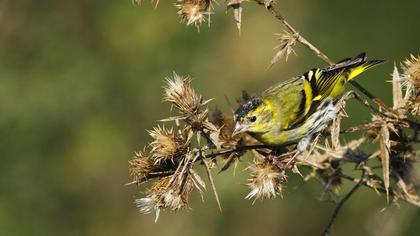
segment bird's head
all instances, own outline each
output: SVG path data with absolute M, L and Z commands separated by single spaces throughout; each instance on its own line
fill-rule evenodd
M 273 122 L 272 115 L 273 117 L 270 107 L 266 104 L 262 98 L 256 97 L 258 98 L 253 98 L 248 101 L 239 107 L 236 111 L 234 116 L 235 122 L 235 128 L 232 134 L 232 136 L 236 135 L 240 133 L 247 132 L 253 134 L 264 133 L 270 130 Z

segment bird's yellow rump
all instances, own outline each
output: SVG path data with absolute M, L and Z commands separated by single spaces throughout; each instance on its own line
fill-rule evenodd
M 278 84 L 264 91 L 260 96 L 253 98 L 238 108 L 235 114 L 235 126 L 234 135 L 243 132 L 247 132 L 264 144 L 275 146 L 299 140 L 307 134 L 325 114 L 317 112 L 319 107 L 329 100 L 334 101 L 340 96 L 344 89 L 345 83 L 353 79 L 358 75 L 375 66 L 384 63 L 384 60 L 367 60 L 365 53 L 361 54 L 352 59 L 348 58 L 341 61 L 332 66 L 322 69 L 312 69 L 302 75 Z

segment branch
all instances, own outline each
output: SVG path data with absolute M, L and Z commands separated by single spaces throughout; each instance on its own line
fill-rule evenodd
M 233 153 L 237 153 L 249 150 L 261 149 L 268 148 L 273 148 L 266 145 L 260 144 L 258 145 L 239 146 L 233 149 L 225 150 L 219 152 L 215 152 L 205 155 L 203 153 L 204 150 L 200 149 L 195 150 L 201 153 L 199 157 L 194 160 L 194 162 L 197 162 L 203 160 L 203 158 L 210 158 L 210 159 L 225 155 L 227 155 Z M 159 171 L 151 172 L 144 176 L 137 178 L 131 182 L 125 184 L 125 186 L 137 184 L 136 185 L 149 181 L 148 180 L 160 177 L 164 177 L 173 175 L 175 172 L 175 170 L 169 170 L 165 171 Z
M 420 202 L 416 201 L 414 201 L 411 199 L 409 199 L 403 195 L 397 197 L 400 199 L 415 206 L 420 207 Z M 375 188 L 369 185 L 367 185 L 369 184 L 365 181 L 364 180 L 362 184 L 366 187 L 367 187 L 376 191 L 378 191 L 384 194 L 386 193 L 386 191 L 384 187 L 379 188 Z M 353 182 L 358 182 L 361 180 L 358 180 L 355 178 L 354 177 L 342 174 L 340 174 L 340 177 L 343 177 L 341 178 L 346 179 Z M 390 187 L 389 191 L 389 195 L 393 198 L 396 197 L 395 191 L 393 191 Z M 375 175 L 375 177 L 380 178 Z
M 277 19 L 278 19 L 288 32 L 296 36 L 296 40 L 306 47 L 312 51 L 327 64 L 331 66 L 335 64 L 334 62 L 316 47 L 297 32 L 297 30 L 289 24 L 276 8 L 274 8 L 272 0 L 254 0 L 260 5 L 264 5 L 267 10 Z M 375 96 L 354 80 L 351 80 L 350 83 L 352 85 L 361 92 L 374 102 L 380 107 L 387 111 L 391 111 L 391 109 L 383 102 Z
M 339 212 L 344 204 L 362 185 L 364 181 L 365 170 L 362 170 L 362 174 L 360 179 L 357 183 L 342 199 L 337 205 L 334 211 L 326 228 L 323 233 L 324 236 L 328 236 L 331 235 L 331 230 L 334 222 L 337 218 L 337 216 Z
M 223 155 L 227 155 L 232 153 L 241 152 L 249 150 L 259 149 L 268 148 L 273 148 L 266 145 L 260 144 L 256 144 L 258 145 L 240 146 L 239 146 L 233 149 L 216 152 L 205 155 L 205 157 L 212 158 L 214 158 Z
M 254 0 L 260 5 L 264 5 L 267 10 L 277 19 L 282 23 L 282 25 L 286 27 L 287 31 L 292 34 L 297 36 L 297 40 L 302 44 L 312 51 L 326 63 L 329 65 L 333 65 L 335 63 L 331 60 L 323 53 L 317 48 L 298 33 L 285 19 L 279 12 L 272 4 L 272 1 L 268 0 Z

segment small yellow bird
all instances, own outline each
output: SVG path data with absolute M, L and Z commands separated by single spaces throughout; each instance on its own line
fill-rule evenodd
M 342 60 L 334 65 L 323 69 L 312 69 L 302 75 L 278 84 L 266 90 L 259 96 L 251 99 L 237 109 L 234 118 L 236 123 L 233 135 L 244 132 L 247 132 L 262 143 L 271 146 L 276 146 L 297 141 L 305 137 L 310 137 L 315 133 L 319 131 L 321 126 L 335 117 L 335 109 L 333 103 L 343 92 L 345 83 L 353 79 L 358 75 L 375 66 L 384 63 L 386 60 L 371 60 L 367 61 L 365 53 L 362 53 L 353 59 L 349 58 Z

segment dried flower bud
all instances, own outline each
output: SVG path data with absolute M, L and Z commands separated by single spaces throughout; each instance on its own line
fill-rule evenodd
M 410 84 L 411 82 L 416 89 L 420 88 L 420 56 L 416 57 L 412 55 L 411 54 L 411 58 L 406 59 L 403 63 L 403 68 L 405 76 L 408 77 Z
M 190 85 L 190 77 L 183 78 L 175 73 L 174 73 L 172 78 L 167 78 L 167 85 L 165 89 L 164 101 L 167 101 L 172 103 L 182 112 L 188 115 L 195 114 L 198 112 L 199 108 L 202 104 L 202 97 L 195 92 Z
M 191 25 L 193 24 L 198 27 L 200 25 L 205 21 L 205 17 L 206 15 L 210 15 L 211 4 L 211 0 L 179 0 L 178 4 L 175 6 L 181 10 L 177 11 L 180 16 L 182 22 L 188 24 L 186 25 Z
M 186 145 L 186 141 L 182 137 L 175 135 L 172 129 L 167 129 L 164 127 L 157 126 L 153 130 L 149 131 L 149 135 L 154 139 L 150 144 L 151 148 L 152 148 L 151 153 L 155 163 L 159 163 L 166 160 L 172 160 L 183 155 L 185 150 Z
M 164 206 L 165 205 L 163 199 L 164 199 L 164 195 L 168 186 L 170 178 L 171 177 L 164 177 L 156 181 L 152 187 L 148 190 L 148 194 L 146 197 L 137 199 L 135 201 L 136 206 L 139 208 L 140 213 L 147 214 L 152 213 L 150 212 L 155 211 L 156 215 L 155 222 L 157 221 L 159 217 L 160 211 Z
M 245 198 L 247 199 L 256 198 L 254 199 L 265 198 L 274 198 L 278 195 L 282 195 L 282 185 L 287 179 L 287 177 L 284 170 L 281 170 L 276 166 L 266 161 L 256 161 L 248 167 L 251 172 L 251 177 L 249 180 L 247 185 L 250 187 L 251 191 Z
M 416 116 L 420 116 L 420 97 L 417 95 L 420 95 L 420 56 L 416 57 L 411 54 L 411 58 L 406 59 L 402 64 L 405 79 L 406 91 L 404 99 L 408 101 L 409 104 L 408 109 L 411 113 L 411 114 Z
M 129 161 L 129 167 L 130 175 L 134 176 L 136 179 L 145 177 L 152 171 L 154 163 L 153 159 L 144 152 L 141 151 L 136 153 L 132 160 Z
M 271 65 L 269 66 L 272 66 L 283 58 L 285 57 L 287 62 L 289 54 L 294 53 L 293 47 L 296 43 L 299 36 L 298 34 L 290 34 L 290 33 L 286 31 L 282 34 L 275 34 L 280 37 L 277 38 L 280 42 L 280 46 L 279 44 L 276 48 L 280 49 L 278 51 L 272 59 L 271 61 Z
M 187 208 L 188 204 L 189 196 L 192 191 L 194 187 L 192 177 L 188 175 L 185 180 L 183 184 L 178 183 L 174 185 L 170 185 L 171 176 L 164 177 L 155 182 L 153 186 L 147 192 L 147 196 L 143 198 L 136 199 L 135 202 L 136 205 L 139 209 L 140 213 L 147 214 L 151 213 L 152 211 L 156 211 L 156 217 L 155 221 L 159 220 L 158 219 L 159 215 L 161 209 L 169 209 L 175 211 Z
M 190 176 L 188 176 L 185 183 L 182 187 L 183 188 L 175 187 L 175 186 L 167 191 L 163 196 L 164 206 L 164 207 L 174 211 L 176 211 L 187 208 L 188 204 L 189 197 L 194 187 L 193 182 Z

